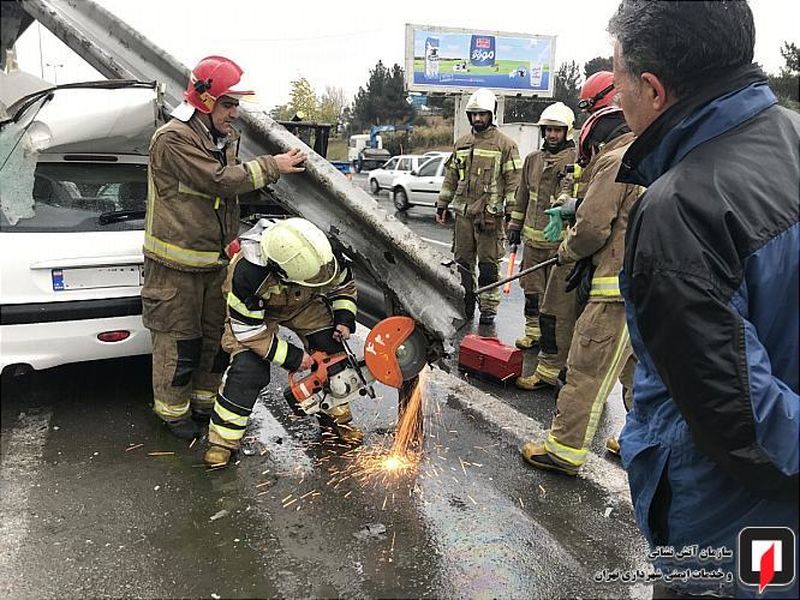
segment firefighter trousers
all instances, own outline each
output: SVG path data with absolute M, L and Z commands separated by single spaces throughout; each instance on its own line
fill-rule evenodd
M 520 284 L 525 296 L 525 306 L 524 310 L 525 322 L 525 337 L 534 342 L 538 342 L 541 336 L 540 315 L 540 309 L 545 291 L 549 273 L 553 269 L 549 267 L 534 271 L 520 278 Z M 524 270 L 552 258 L 556 255 L 558 245 L 553 243 L 552 247 L 533 246 L 527 240 L 524 245 L 523 255 L 520 270 Z
M 190 411 L 200 415 L 211 415 L 222 373 L 228 361 L 228 355 L 220 347 L 225 315 L 225 305 L 222 289 L 226 271 L 222 268 L 213 271 L 185 272 L 169 268 L 146 257 L 144 267 L 144 283 L 142 291 L 143 323 L 151 331 L 152 345 L 153 410 L 164 421 L 176 421 L 190 417 Z
M 231 348 L 231 359 L 222 379 L 222 383 L 211 414 L 208 438 L 211 444 L 235 450 L 239 448 L 255 403 L 262 389 L 269 384 L 271 377 L 271 363 L 237 342 L 231 341 L 236 347 Z M 295 332 L 309 351 L 321 351 L 332 354 L 344 351 L 342 343 L 333 339 L 334 328 L 331 311 L 325 302 L 317 298 L 295 315 L 281 324 Z M 326 418 L 338 424 L 346 424 L 353 420 L 348 403 L 333 408 L 318 416 L 324 425 Z M 233 339 L 228 330 L 226 340 Z M 290 405 L 295 411 L 294 403 L 290 400 Z
M 487 215 L 473 218 L 457 214 L 455 220 L 453 250 L 467 298 L 468 316 L 472 316 L 469 307 L 474 301 L 474 292 L 476 288 L 475 273 L 475 263 L 477 258 L 478 275 L 477 287 L 488 285 L 499 280 L 499 262 L 505 251 L 504 246 L 505 237 L 503 217 Z M 501 298 L 500 287 L 481 293 L 477 300 L 480 313 L 496 314 Z
M 566 279 L 571 272 L 574 264 L 554 266 L 550 271 L 539 316 L 539 323 L 541 334 L 537 366 L 535 372 L 539 379 L 555 386 L 560 372 L 565 365 L 573 336 L 576 321 L 582 308 L 578 306 L 575 290 L 566 291 Z
M 567 370 L 566 383 L 559 393 L 556 408 L 556 413 L 546 437 L 544 445 L 549 454 L 566 464 L 574 467 L 581 466 L 586 460 L 589 445 L 593 438 L 607 398 L 615 382 L 625 370 L 627 375 L 632 372 L 629 365 L 632 358 L 632 350 L 625 320 L 624 304 L 620 302 L 589 302 L 576 323 L 575 332 L 567 359 Z

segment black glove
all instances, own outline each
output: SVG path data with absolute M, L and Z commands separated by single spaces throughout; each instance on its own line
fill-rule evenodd
M 577 261 L 572 270 L 565 280 L 567 284 L 565 288 L 566 293 L 576 289 L 576 300 L 580 306 L 585 304 L 589 298 L 591 287 L 591 282 L 595 268 L 592 262 L 591 256 Z
M 521 230 L 516 228 L 508 228 L 506 235 L 509 245 L 514 246 L 518 246 L 521 242 Z
M 436 212 L 437 220 L 441 220 L 443 222 L 447 222 L 448 210 L 446 207 L 437 207 Z

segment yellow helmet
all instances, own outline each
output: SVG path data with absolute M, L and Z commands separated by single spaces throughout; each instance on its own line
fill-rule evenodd
M 263 231 L 260 243 L 264 258 L 277 265 L 282 271 L 282 277 L 284 281 L 310 287 L 321 287 L 329 284 L 338 273 L 339 267 L 330 243 L 326 235 L 312 223 L 302 218 L 289 218 L 275 223 Z
M 550 126 L 553 127 L 567 127 L 566 140 L 572 139 L 573 133 L 573 129 L 575 118 L 574 112 L 562 102 L 555 102 L 544 109 L 540 116 L 539 120 L 535 125 L 542 127 Z

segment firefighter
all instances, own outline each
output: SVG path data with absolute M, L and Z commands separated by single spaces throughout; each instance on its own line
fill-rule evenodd
M 481 88 L 475 91 L 467 101 L 466 112 L 472 127 L 471 131 L 457 140 L 454 151 L 448 161 L 443 184 L 436 206 L 436 223 L 445 224 L 450 205 L 455 213 L 454 241 L 453 248 L 465 292 L 465 312 L 468 319 L 473 317 L 475 305 L 475 263 L 477 258 L 478 286 L 490 285 L 499 279 L 499 260 L 504 252 L 504 216 L 512 210 L 522 165 L 516 144 L 497 129 L 493 122 L 496 111 L 496 98 L 490 90 Z M 496 288 L 481 294 L 477 300 L 480 312 L 480 324 L 493 324 L 500 301 L 500 289 Z
M 575 146 L 573 136 L 574 112 L 562 102 L 555 102 L 544 109 L 537 124 L 544 142 L 541 150 L 536 150 L 527 156 L 523 165 L 521 182 L 517 191 L 515 205 L 508 228 L 508 240 L 510 245 L 517 245 L 524 239 L 522 270 L 554 257 L 559 243 L 545 239 L 543 231 L 549 220 L 546 210 L 552 207 L 560 193 L 567 166 L 575 163 Z M 538 343 L 541 336 L 539 313 L 540 302 L 545 290 L 548 275 L 542 268 L 520 278 L 520 283 L 525 295 L 525 335 L 516 341 L 518 347 L 529 348 Z
M 209 446 L 204 459 L 208 465 L 218 466 L 228 464 L 232 452 L 238 449 L 254 404 L 261 389 L 269 383 L 272 363 L 289 371 L 302 371 L 313 367 L 310 352 L 319 351 L 332 354 L 344 351 L 342 340 L 348 339 L 356 326 L 356 285 L 345 257 L 333 251 L 330 241 L 320 229 L 305 219 L 291 218 L 274 222 L 263 219 L 241 237 L 241 248 L 229 266 L 224 289 L 227 299 L 227 316 L 222 342 L 223 349 L 231 356 L 215 403 L 208 432 Z M 352 418 L 349 405 L 344 403 L 319 415 L 320 424 L 348 444 L 356 445 L 362 442 L 363 432 L 350 424 Z M 279 326 L 287 327 L 300 337 L 305 350 L 277 336 Z
M 576 220 L 558 249 L 559 264 L 577 263 L 581 265 L 571 277 L 579 280 L 578 289 L 587 289 L 588 303 L 577 321 L 567 360 L 566 383 L 558 394 L 556 414 L 543 443 L 528 442 L 522 448 L 523 457 L 535 467 L 575 475 L 586 459 L 588 446 L 593 437 L 607 396 L 632 354 L 618 278 L 624 251 L 624 240 L 629 211 L 640 195 L 642 187 L 614 182 L 623 155 L 634 139 L 619 108 L 610 106 L 595 112 L 581 129 L 579 149 L 582 161 L 588 161 L 596 154 L 595 166 L 583 200 L 575 215 Z M 630 388 L 632 382 L 622 382 Z
M 225 307 L 221 289 L 228 260 L 223 248 L 238 235 L 239 211 L 237 195 L 257 189 L 276 181 L 280 174 L 303 171 L 298 165 L 307 157 L 297 149 L 277 156 L 259 156 L 243 164 L 237 160 L 237 134 L 230 124 L 237 116 L 239 99 L 253 92 L 234 89 L 241 79 L 242 71 L 232 60 L 218 56 L 210 56 L 200 61 L 193 71 L 182 102 L 172 114 L 172 119 L 155 132 L 150 145 L 148 175 L 148 191 L 144 248 L 143 323 L 151 332 L 153 351 L 153 410 L 167 425 L 171 433 L 182 439 L 194 439 L 200 432 L 199 422 L 209 419 L 227 357 L 220 349 Z
M 551 389 L 563 384 L 567 355 L 574 331 L 575 322 L 583 308 L 571 287 L 569 292 L 567 280 L 573 265 L 563 265 L 551 268 L 540 309 L 539 322 L 542 331 L 536 368 L 533 375 L 516 379 L 517 387 L 527 390 Z M 605 70 L 590 75 L 580 90 L 578 106 L 582 111 L 590 115 L 604 107 L 612 105 L 615 101 L 613 73 Z M 594 161 L 580 162 L 569 167 L 562 185 L 562 193 L 557 200 L 556 206 L 573 203 L 579 204 L 585 195 L 586 183 L 591 176 Z M 565 220 L 555 206 L 548 210 L 549 222 L 545 229 L 545 238 L 553 242 L 559 241 Z M 532 340 L 524 337 L 516 341 L 519 348 L 526 349 L 532 345 Z

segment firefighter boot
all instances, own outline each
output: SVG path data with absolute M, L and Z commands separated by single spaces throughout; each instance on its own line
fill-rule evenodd
M 521 451 L 524 459 L 535 468 L 554 471 L 571 476 L 576 476 L 578 471 L 576 467 L 568 465 L 558 460 L 548 453 L 543 444 L 532 442 L 527 442 L 522 446 Z
M 524 350 L 529 349 L 538 344 L 541 337 L 541 333 L 539 325 L 539 318 L 537 314 L 536 316 L 526 316 L 525 335 L 517 339 L 515 343 L 516 347 Z
M 352 424 L 352 415 L 348 404 L 344 404 L 335 407 L 325 412 L 318 415 L 318 419 L 323 430 L 328 431 L 333 434 L 346 444 L 352 446 L 357 446 L 361 444 L 363 440 L 363 431 Z
M 490 325 L 494 323 L 496 315 L 496 313 L 494 310 L 487 309 L 481 310 L 479 320 L 479 324 L 484 325 Z
M 606 450 L 614 456 L 619 457 L 620 455 L 620 446 L 617 437 L 610 437 L 606 442 Z
M 227 466 L 231 460 L 232 450 L 228 448 L 212 444 L 211 444 L 204 454 L 203 461 L 210 468 L 215 468 Z
M 190 418 L 184 418 L 179 420 L 169 421 L 165 421 L 166 426 L 172 435 L 184 440 L 192 440 L 201 436 L 201 430 L 196 422 Z
M 515 386 L 520 389 L 531 391 L 551 389 L 555 387 L 554 385 L 543 379 L 536 372 L 529 376 L 520 377 L 515 380 Z

